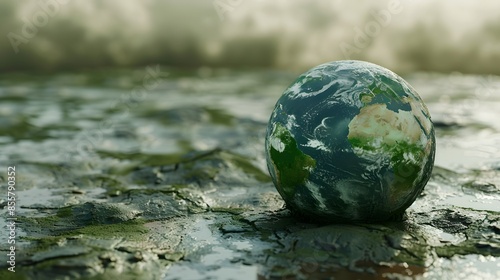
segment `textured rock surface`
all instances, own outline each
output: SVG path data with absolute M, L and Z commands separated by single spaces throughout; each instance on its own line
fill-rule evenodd
M 16 165 L 17 172 L 18 219 L 16 273 L 7 272 L 5 259 L 8 248 L 6 232 L 0 234 L 0 279 L 62 279 L 66 277 L 90 279 L 229 279 L 235 274 L 240 279 L 301 279 L 326 277 L 372 279 L 377 274 L 380 278 L 395 279 L 408 277 L 438 279 L 498 279 L 500 275 L 500 169 L 499 156 L 500 126 L 497 121 L 500 98 L 491 92 L 498 92 L 500 81 L 493 77 L 421 74 L 406 77 L 426 102 L 436 124 L 437 145 L 436 166 L 427 188 L 407 212 L 406 220 L 398 223 L 339 225 L 317 225 L 298 221 L 286 210 L 267 173 L 263 145 L 266 122 L 276 100 L 295 75 L 272 72 L 237 72 L 219 71 L 183 72 L 165 68 L 161 83 L 143 95 L 133 95 L 131 89 L 142 84 L 145 73 L 141 71 L 92 72 L 49 76 L 4 76 L 0 82 L 0 177 L 5 186 L 7 165 Z M 0 224 L 4 229 L 8 214 L 5 207 L 0 214 Z M 0 202 L 3 207 L 8 203 L 3 195 Z

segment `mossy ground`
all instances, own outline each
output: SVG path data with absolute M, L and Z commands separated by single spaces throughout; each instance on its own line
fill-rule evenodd
M 456 257 L 489 256 L 499 259 L 500 219 L 495 202 L 500 199 L 500 171 L 493 165 L 469 166 L 467 158 L 441 158 L 428 186 L 407 213 L 404 222 L 370 225 L 319 225 L 298 220 L 288 211 L 266 172 L 263 143 L 267 119 L 282 90 L 296 75 L 242 71 L 229 77 L 224 75 L 209 77 L 209 82 L 198 88 L 189 86 L 200 78 L 193 72 L 172 73 L 161 87 L 148 93 L 144 99 L 130 103 L 122 100 L 131 92 L 115 85 L 128 81 L 133 85 L 142 83 L 142 77 L 127 71 L 96 73 L 98 84 L 92 72 L 81 74 L 89 82 L 71 86 L 67 81 L 81 76 L 70 74 L 18 79 L 12 84 L 0 85 L 3 94 L 0 98 L 7 111 L 0 114 L 2 138 L 0 142 L 2 170 L 16 164 L 19 202 L 16 213 L 18 219 L 16 273 L 8 272 L 4 257 L 8 249 L 4 238 L 0 246 L 0 279 L 173 279 L 186 276 L 188 272 L 200 279 L 244 275 L 259 279 L 370 278 L 386 273 L 392 277 L 423 277 L 424 273 L 438 273 L 442 279 L 451 279 L 459 273 L 469 276 L 477 275 L 463 266 L 456 266 Z M 478 139 L 478 128 L 487 125 L 490 132 L 498 128 L 489 122 L 449 126 L 446 118 L 436 132 L 443 143 L 466 143 L 472 146 Z M 274 154 L 292 165 L 281 166 L 288 184 L 301 183 L 307 176 L 307 170 L 291 173 L 297 163 L 312 169 L 315 163 L 296 150 L 296 143 L 284 132 L 280 140 L 288 143 L 286 153 Z M 453 165 L 459 160 L 466 166 L 456 173 Z M 430 84 L 427 76 L 416 84 L 423 86 Z M 450 108 L 434 102 L 434 110 Z M 449 154 L 466 155 L 460 148 Z M 432 77 L 437 84 L 451 84 Z M 4 220 L 7 216 L 5 207 L 0 217 Z M 494 280 L 496 270 L 487 273 Z M 497 106 L 493 99 L 487 102 Z

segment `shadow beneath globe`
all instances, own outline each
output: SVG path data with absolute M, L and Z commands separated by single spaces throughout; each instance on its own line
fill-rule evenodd
M 288 210 L 282 210 L 264 218 L 252 221 L 258 233 L 267 234 L 272 233 L 282 247 L 267 256 L 266 263 L 272 267 L 271 271 L 282 271 L 282 275 L 288 275 L 293 278 L 299 275 L 308 279 L 316 279 L 332 277 L 336 279 L 349 279 L 353 277 L 357 279 L 378 279 L 373 276 L 391 275 L 415 277 L 424 273 L 428 264 L 430 253 L 423 235 L 411 221 L 388 222 L 377 224 L 319 224 L 306 222 L 302 219 L 298 219 Z

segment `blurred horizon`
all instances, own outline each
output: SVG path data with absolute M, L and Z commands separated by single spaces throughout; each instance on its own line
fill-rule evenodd
M 0 41 L 0 72 L 33 71 L 52 72 L 96 68 L 133 67 L 151 64 L 160 64 L 175 67 L 194 67 L 267 68 L 301 72 L 316 65 L 334 60 L 351 59 L 365 60 L 382 65 L 398 73 L 427 71 L 436 72 L 454 72 L 500 75 L 500 47 L 500 2 L 492 0 L 476 2 L 445 0 L 438 2 L 429 0 L 417 1 L 398 0 L 380 1 L 358 1 L 354 3 L 344 0 L 327 1 L 323 0 L 272 1 L 225 0 L 203 1 L 149 0 L 140 2 L 110 1 L 33 0 L 20 2 L 0 2 L 0 29 L 5 39 Z

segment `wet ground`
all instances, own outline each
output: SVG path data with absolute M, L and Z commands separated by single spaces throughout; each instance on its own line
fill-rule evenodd
M 405 76 L 426 101 L 435 123 L 437 136 L 436 166 L 427 188 L 408 211 L 404 221 L 383 224 L 319 225 L 296 220 L 285 208 L 266 171 L 263 147 L 265 129 L 269 115 L 277 99 L 296 75 L 274 71 L 176 70 L 152 65 L 145 69 L 99 71 L 52 75 L 8 75 L 0 78 L 0 177 L 2 185 L 0 225 L 1 279 L 311 279 L 500 279 L 500 133 L 500 78 L 491 76 L 472 76 L 457 74 L 416 74 Z M 15 212 L 8 211 L 7 166 L 15 166 Z M 8 223 L 16 222 L 15 241 L 15 273 L 8 271 L 7 255 L 10 251 Z

